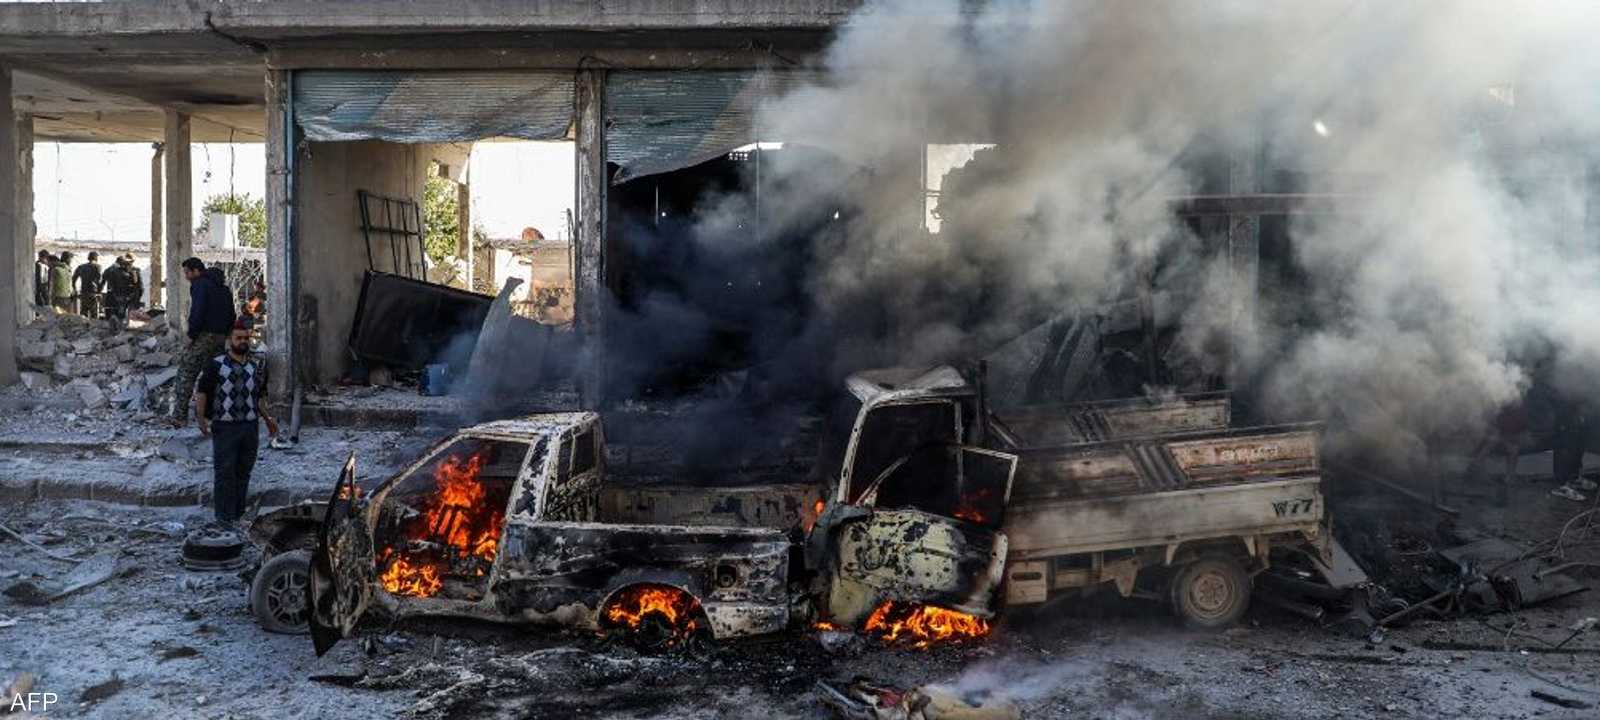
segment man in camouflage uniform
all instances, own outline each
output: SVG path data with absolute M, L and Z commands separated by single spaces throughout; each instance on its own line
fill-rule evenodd
M 180 427 L 188 422 L 190 406 L 193 400 L 196 381 L 207 362 L 224 353 L 227 337 L 232 330 L 236 319 L 231 293 L 225 283 L 225 278 L 219 269 L 206 267 L 202 260 L 192 257 L 183 261 L 182 270 L 190 285 L 190 306 L 187 327 L 188 343 L 179 360 L 179 370 L 176 380 L 171 420 L 173 425 Z

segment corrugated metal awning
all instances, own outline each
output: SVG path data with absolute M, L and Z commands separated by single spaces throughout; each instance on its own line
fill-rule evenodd
M 802 83 L 815 80 L 814 72 L 740 70 L 736 71 L 614 71 L 606 80 L 607 160 L 620 166 L 613 183 L 683 168 L 723 155 L 735 148 L 762 140 L 780 141 L 784 138 L 758 138 L 761 129 L 755 127 L 757 110 L 763 101 L 780 96 Z
M 574 78 L 571 72 L 499 71 L 344 71 L 310 70 L 294 72 L 294 118 L 310 141 L 381 140 L 406 143 L 434 143 L 472 141 L 495 137 L 509 137 L 530 140 L 559 140 L 568 138 L 573 119 Z

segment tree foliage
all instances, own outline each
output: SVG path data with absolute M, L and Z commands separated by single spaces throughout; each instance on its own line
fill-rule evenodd
M 264 198 L 256 198 L 247 193 L 223 193 L 210 196 L 202 206 L 201 221 L 198 230 L 201 233 L 209 232 L 210 215 L 217 212 L 239 216 L 239 240 L 244 246 L 254 248 L 266 248 L 267 224 Z
M 459 229 L 459 206 L 457 185 L 447 178 L 431 173 L 427 178 L 423 201 L 424 247 L 432 264 L 442 263 L 445 257 L 456 255 Z

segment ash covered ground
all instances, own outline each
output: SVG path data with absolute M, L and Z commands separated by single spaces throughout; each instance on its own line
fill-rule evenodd
M 69 717 L 339 718 L 574 717 L 649 718 L 830 717 L 813 692 L 816 679 L 862 676 L 905 687 L 931 682 L 990 689 L 1015 699 L 1029 718 L 1592 717 L 1592 710 L 1562 707 L 1534 697 L 1534 691 L 1583 702 L 1600 701 L 1600 635 L 1584 634 L 1556 649 L 1573 624 L 1600 613 L 1600 601 L 1586 593 L 1525 611 L 1462 619 L 1421 621 L 1390 631 L 1380 640 L 1348 638 L 1257 604 L 1244 625 L 1221 633 L 1184 632 L 1161 607 L 1145 602 L 1067 602 L 1002 619 L 988 639 L 925 651 L 860 643 L 829 652 L 806 630 L 749 641 L 696 645 L 660 654 L 641 654 L 625 642 L 592 634 L 437 621 L 389 626 L 373 622 L 321 659 L 315 657 L 308 637 L 264 633 L 249 615 L 245 584 L 235 573 L 189 573 L 179 563 L 180 529 L 209 519 L 205 509 L 135 507 L 91 501 L 39 501 L 6 505 L 0 522 L 56 554 L 77 558 L 114 557 L 117 577 L 41 607 L 0 596 L 0 680 L 32 672 L 37 690 L 56 692 L 65 704 L 51 714 Z M 75 567 L 8 538 L 0 544 L 0 586 L 57 583 Z

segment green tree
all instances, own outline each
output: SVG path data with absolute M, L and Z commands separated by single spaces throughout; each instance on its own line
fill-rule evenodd
M 211 213 L 236 214 L 239 218 L 239 239 L 244 246 L 255 248 L 266 248 L 267 226 L 264 198 L 254 198 L 251 194 L 223 193 L 210 196 L 202 206 L 201 222 L 198 229 L 200 233 L 208 232 Z
M 459 206 L 457 185 L 445 177 L 438 176 L 436 169 L 427 176 L 423 203 L 424 237 L 425 249 L 432 263 L 439 265 L 446 257 L 456 255 L 459 229 Z

